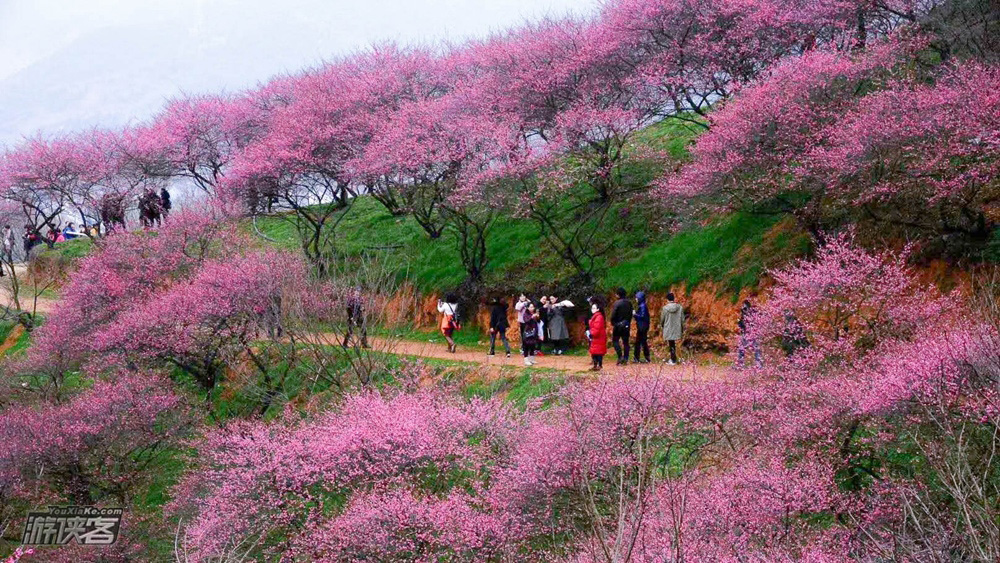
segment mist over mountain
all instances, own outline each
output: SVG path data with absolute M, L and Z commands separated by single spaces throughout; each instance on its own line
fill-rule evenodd
M 56 34 L 71 28 L 66 22 L 54 27 L 49 43 L 13 33 L 27 27 L 49 28 L 31 20 L 11 22 L 31 15 L 5 13 L 31 8 L 0 6 L 0 47 L 0 85 L 0 144 L 8 145 L 39 133 L 49 135 L 95 127 L 116 127 L 150 118 L 169 99 L 180 95 L 232 91 L 251 87 L 280 73 L 293 72 L 383 41 L 410 43 L 468 39 L 543 14 L 590 10 L 596 4 L 566 0 L 527 1 L 507 0 L 484 6 L 468 0 L 393 2 L 383 0 L 359 5 L 340 1 L 294 0 L 278 6 L 255 1 L 241 3 L 228 0 L 183 0 L 146 12 L 113 1 L 95 4 L 95 11 L 107 10 L 109 16 L 78 24 L 77 32 Z

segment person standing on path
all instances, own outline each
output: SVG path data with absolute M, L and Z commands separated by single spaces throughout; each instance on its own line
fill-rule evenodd
M 676 352 L 676 343 L 683 338 L 684 316 L 683 306 L 675 302 L 675 296 L 671 291 L 667 296 L 668 303 L 662 308 L 660 320 L 662 329 L 662 337 L 669 344 L 670 359 L 667 365 L 676 365 L 678 362 Z
M 524 328 L 522 344 L 522 350 L 524 358 L 524 364 L 527 366 L 533 366 L 535 362 L 534 356 L 541 340 L 542 323 L 539 311 L 532 302 L 526 308 L 528 315 Z
M 349 347 L 352 337 L 356 338 L 355 331 L 360 331 L 360 343 L 362 347 L 366 349 L 370 348 L 367 338 L 367 321 L 362 290 L 360 287 L 354 287 L 346 298 L 347 328 L 342 346 L 345 348 Z
M 651 320 L 646 300 L 646 296 L 644 292 L 640 291 L 636 293 L 637 306 L 633 316 L 634 316 L 637 332 L 637 336 L 634 347 L 634 363 L 640 363 L 640 352 L 642 352 L 645 358 L 645 364 L 651 361 L 650 351 L 648 343 L 648 334 L 650 327 Z
M 616 290 L 617 300 L 613 306 L 611 315 L 612 333 L 612 341 L 618 360 L 616 365 L 627 365 L 630 351 L 630 331 L 633 314 L 633 307 L 631 301 L 627 299 L 627 294 L 624 288 L 619 288 Z
M 518 301 L 515 305 L 515 310 L 517 311 L 517 315 L 519 326 L 519 332 L 522 343 L 522 352 L 523 350 L 523 345 L 525 324 L 527 323 L 528 316 L 528 312 L 527 308 L 531 301 L 522 293 L 519 297 Z
M 740 331 L 739 341 L 737 355 L 737 365 L 742 368 L 744 365 L 744 360 L 747 350 L 752 349 L 756 367 L 760 368 L 762 365 L 762 357 L 759 342 L 748 333 L 754 315 L 756 310 L 749 300 L 745 300 L 741 308 L 738 323 L 738 327 Z
M 574 305 L 570 300 L 557 301 L 556 296 L 550 296 L 548 300 L 548 324 L 549 336 L 552 342 L 554 354 L 559 355 L 565 353 L 566 345 L 570 338 L 568 327 L 565 318 L 565 309 L 574 307 Z
M 589 352 L 591 355 L 593 365 L 590 371 L 601 371 L 603 368 L 603 358 L 607 351 L 607 333 L 605 323 L 605 319 L 602 308 L 599 305 L 599 301 L 593 299 L 591 307 L 592 315 L 588 323 L 587 336 L 589 340 Z
M 453 294 L 447 294 L 444 301 L 438 300 L 437 310 L 442 314 L 440 329 L 448 344 L 448 350 L 451 354 L 456 352 L 456 344 L 453 338 L 454 331 L 460 329 L 460 325 L 458 321 L 457 310 L 458 310 L 457 299 Z
M 488 355 L 491 356 L 495 355 L 495 344 L 498 337 L 500 338 L 504 347 L 507 359 L 511 356 L 511 352 L 509 343 L 506 332 L 509 327 L 507 314 L 509 305 L 499 298 L 495 297 L 491 301 L 490 308 L 490 323 L 489 327 L 490 341 L 490 349 Z

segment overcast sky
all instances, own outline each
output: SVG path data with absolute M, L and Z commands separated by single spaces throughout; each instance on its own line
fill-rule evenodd
M 387 39 L 406 44 L 449 40 L 458 41 L 549 14 L 588 13 L 597 7 L 597 0 L 67 0 L 0 0 L 0 144 L 9 145 L 39 132 L 48 135 L 95 126 L 116 127 L 150 117 L 168 99 L 180 94 L 242 90 L 283 72 L 291 72 Z

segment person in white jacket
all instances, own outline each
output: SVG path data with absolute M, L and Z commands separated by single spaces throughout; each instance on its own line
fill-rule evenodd
M 438 300 L 437 309 L 442 314 L 442 318 L 440 328 L 443 335 L 448 343 L 448 351 L 452 353 L 456 353 L 456 344 L 453 338 L 453 333 L 460 328 L 457 312 L 458 310 L 457 300 L 453 294 L 448 294 L 444 301 Z

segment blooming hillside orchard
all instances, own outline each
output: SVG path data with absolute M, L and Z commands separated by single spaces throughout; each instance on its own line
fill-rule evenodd
M 42 234 L 70 215 L 89 222 L 93 248 L 60 289 L 59 302 L 39 325 L 24 311 L 1 311 L 31 331 L 29 349 L 0 358 L 0 553 L 16 560 L 343 561 L 995 561 L 1000 559 L 1000 465 L 994 460 L 1000 425 L 1000 292 L 986 265 L 1000 242 L 1000 71 L 986 35 L 1000 19 L 985 1 L 611 0 L 590 18 L 546 19 L 459 45 L 424 47 L 381 45 L 241 92 L 174 99 L 154 118 L 134 126 L 29 139 L 0 153 L 0 209 Z M 466 279 L 459 289 L 475 298 L 485 296 L 491 260 L 510 250 L 490 237 L 506 220 L 530 223 L 552 258 L 521 269 L 567 272 L 564 286 L 598 294 L 597 275 L 621 249 L 623 232 L 665 232 L 730 212 L 781 217 L 812 237 L 809 255 L 769 270 L 734 344 L 758 359 L 735 358 L 721 379 L 681 381 L 658 372 L 617 370 L 587 380 L 552 380 L 547 392 L 522 403 L 475 391 L 461 379 L 395 356 L 383 320 L 409 315 L 399 266 L 380 260 L 375 243 L 358 255 L 345 251 L 343 229 L 360 200 L 384 207 L 389 221 L 412 220 L 429 241 L 449 238 Z M 126 507 L 121 543 L 105 552 L 65 549 L 16 550 L 27 509 L 61 503 Z M 148 189 L 195 185 L 199 196 L 155 226 L 133 231 L 136 202 Z M 666 122 L 691 128 L 680 151 L 648 140 Z M 297 244 L 282 248 L 258 227 L 265 220 L 284 222 Z M 922 265 L 946 260 L 959 281 L 934 285 Z

